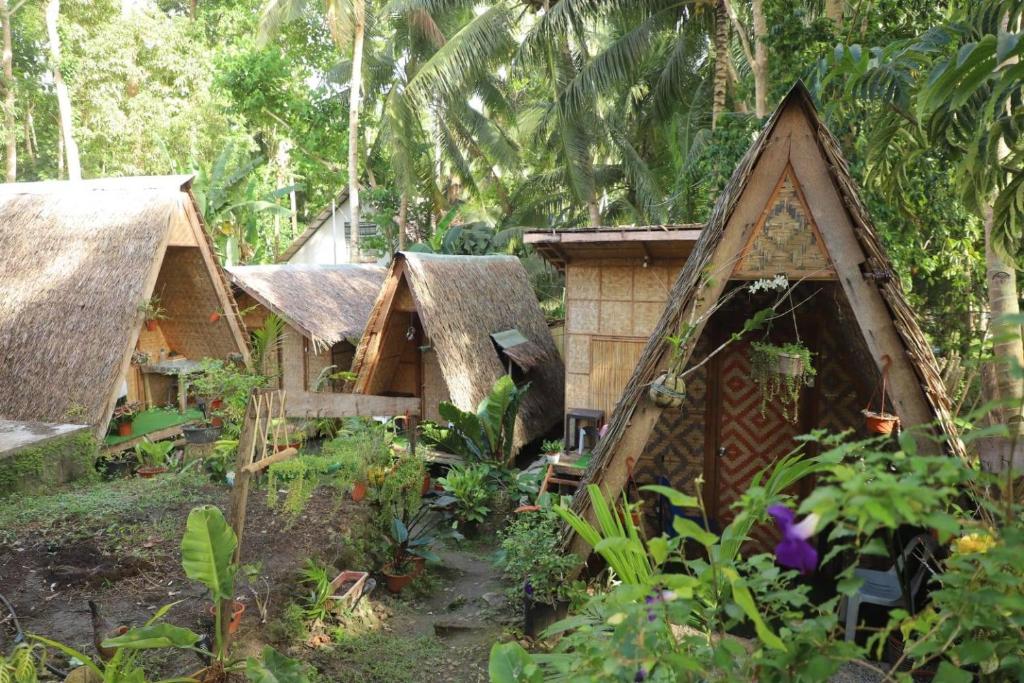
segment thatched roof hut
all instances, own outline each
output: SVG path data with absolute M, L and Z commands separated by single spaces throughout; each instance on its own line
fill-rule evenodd
M 9 419 L 84 423 L 93 427 L 98 437 L 104 430 L 125 377 L 131 384 L 130 362 L 144 328 L 144 314 L 139 307 L 156 294 L 168 316 L 152 334 L 150 350 L 172 349 L 190 358 L 248 355 L 240 321 L 190 190 L 190 176 L 172 176 L 8 184 L 0 186 L 0 349 L 0 413 Z
M 360 338 L 384 279 L 385 269 L 377 266 L 344 264 L 319 266 L 299 264 L 235 266 L 226 269 L 232 283 L 243 290 L 264 307 L 277 315 L 300 332 L 317 347 L 330 346 L 345 340 L 356 341 Z
M 517 422 L 517 441 L 522 444 L 540 437 L 561 420 L 564 369 L 522 263 L 514 256 L 454 256 L 399 252 L 393 261 L 358 348 L 353 370 L 359 373 L 356 393 L 421 397 L 424 417 L 438 420 L 437 403 L 447 399 L 465 410 L 474 410 L 499 377 L 511 370 L 515 380 L 531 382 Z
M 631 476 L 640 484 L 666 479 L 678 489 L 693 491 L 694 480 L 701 475 L 712 524 L 725 525 L 734 513 L 732 507 L 756 473 L 796 446 L 793 437 L 819 427 L 835 431 L 865 428 L 864 405 L 880 408 L 883 368 L 891 359 L 884 404 L 900 418 L 904 427 L 936 423 L 949 453 L 963 453 L 951 413 L 951 404 L 934 358 L 858 194 L 838 144 L 819 117 L 804 85 L 797 83 L 767 122 L 722 192 L 692 254 L 676 280 L 662 314 L 641 355 L 584 478 L 616 498 Z M 750 337 L 759 336 L 775 345 L 802 339 L 810 351 L 818 374 L 812 386 L 801 389 L 799 415 L 795 421 L 772 402 L 762 409 L 757 385 L 751 382 Z M 807 302 L 767 331 L 744 334 L 742 324 L 765 302 L 743 291 L 718 310 L 714 308 L 724 295 L 752 282 L 781 274 L 798 283 L 792 301 Z M 671 350 L 666 338 L 695 320 L 694 333 L 678 367 L 685 368 L 686 398 L 674 409 L 656 405 L 648 389 L 667 368 Z M 574 503 L 579 511 L 591 513 L 585 496 L 579 495 Z M 736 332 L 741 338 L 712 353 Z M 759 529 L 765 546 L 771 529 Z M 577 537 L 574 548 L 585 550 Z

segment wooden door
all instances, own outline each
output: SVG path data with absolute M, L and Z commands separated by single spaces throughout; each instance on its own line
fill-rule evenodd
M 731 507 L 746 490 L 755 474 L 769 466 L 791 451 L 795 445 L 794 437 L 803 432 L 798 425 L 786 420 L 777 404 L 768 403 L 763 415 L 761 409 L 761 389 L 751 377 L 750 344 L 745 341 L 731 344 L 721 354 L 718 366 L 719 426 L 716 452 L 714 456 L 714 480 L 715 495 L 712 510 L 720 529 L 725 527 L 736 515 Z M 762 525 L 751 532 L 757 551 L 769 550 L 778 540 L 773 525 Z

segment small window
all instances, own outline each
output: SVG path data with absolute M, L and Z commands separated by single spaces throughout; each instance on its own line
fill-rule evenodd
M 519 330 L 514 328 L 509 330 L 494 333 L 490 335 L 497 351 L 507 372 L 517 384 L 527 379 L 530 372 L 538 366 L 544 359 L 546 354 L 540 346 L 526 338 Z

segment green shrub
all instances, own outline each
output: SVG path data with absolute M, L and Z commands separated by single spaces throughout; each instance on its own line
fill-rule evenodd
M 507 592 L 512 604 L 518 604 L 528 592 L 534 601 L 549 604 L 570 598 L 576 591 L 568 580 L 569 574 L 579 565 L 579 558 L 574 554 L 566 554 L 561 547 L 561 525 L 559 519 L 550 508 L 543 507 L 537 510 L 516 514 L 508 526 L 501 532 L 501 546 L 498 556 L 498 564 L 512 585 Z
M 459 521 L 469 523 L 476 523 L 483 522 L 490 511 L 488 503 L 494 492 L 489 480 L 489 467 L 482 465 L 474 465 L 460 466 L 456 465 L 451 468 L 446 476 L 438 479 L 444 490 L 456 499 L 456 516 Z

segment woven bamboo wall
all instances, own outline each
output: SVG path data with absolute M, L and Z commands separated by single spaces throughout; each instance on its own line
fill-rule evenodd
M 332 359 L 332 353 L 330 348 L 322 348 L 319 352 L 315 352 L 311 344 L 307 341 L 303 340 L 305 345 L 306 365 L 306 386 L 312 391 L 317 389 L 316 383 L 323 371 L 333 364 Z M 330 391 L 331 387 L 329 382 L 319 389 L 322 391 Z M 332 373 L 338 370 L 331 370 Z
M 308 387 L 305 370 L 305 355 L 304 350 L 305 340 L 299 332 L 289 325 L 285 325 L 280 351 L 281 365 L 281 383 L 285 391 L 291 393 L 307 391 Z
M 225 359 L 229 354 L 238 352 L 225 315 L 216 322 L 210 322 L 210 313 L 217 312 L 224 313 L 209 273 L 206 268 L 199 249 L 190 247 L 168 247 L 154 291 L 167 313 L 167 319 L 162 321 L 160 325 L 170 347 L 188 358 L 197 360 L 205 357 Z
M 669 289 L 684 262 L 673 260 L 659 261 L 645 268 L 641 263 L 616 259 L 574 260 L 566 269 L 566 319 L 563 357 L 566 364 L 565 408 L 595 408 L 605 410 L 607 419 L 633 369 L 639 345 L 646 341 L 664 309 Z M 628 368 L 616 366 L 616 362 L 628 364 Z
M 447 385 L 443 376 L 436 352 L 432 349 L 422 353 L 423 373 L 423 385 L 422 389 L 424 418 L 437 421 L 442 420 L 438 411 L 438 404 L 442 401 L 449 401 L 450 397 Z

